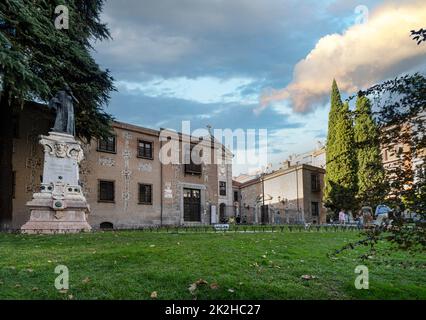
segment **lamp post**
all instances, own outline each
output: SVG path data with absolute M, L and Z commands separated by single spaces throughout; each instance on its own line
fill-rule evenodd
M 269 164 L 262 170 L 261 174 L 262 188 L 262 205 L 261 216 L 261 220 L 262 222 L 263 218 L 265 210 L 265 188 L 264 179 L 268 169 L 271 165 Z

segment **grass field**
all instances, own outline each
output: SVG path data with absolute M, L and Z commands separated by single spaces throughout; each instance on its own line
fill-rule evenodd
M 70 235 L 42 236 L 30 236 L 10 234 L 0 234 L 0 299 L 151 299 L 152 292 L 156 291 L 158 299 L 401 299 L 426 299 L 426 256 L 411 256 L 406 253 L 394 252 L 389 256 L 378 256 L 363 262 L 358 259 L 362 249 L 351 251 L 332 259 L 326 255 L 347 242 L 359 239 L 358 233 L 354 231 L 338 232 L 193 233 L 164 233 L 133 231 L 124 231 Z M 69 290 L 60 292 L 53 287 L 56 275 L 53 270 L 59 264 L 68 266 L 70 276 Z M 357 290 L 354 286 L 355 275 L 354 270 L 361 263 L 369 267 L 369 290 Z M 207 284 L 201 284 L 192 292 L 187 288 L 200 279 L 206 280 Z M 314 275 L 315 279 L 303 280 L 301 275 Z

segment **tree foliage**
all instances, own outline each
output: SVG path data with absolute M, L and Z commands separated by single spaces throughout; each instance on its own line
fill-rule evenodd
M 370 100 L 365 96 L 359 94 L 356 104 L 356 109 L 354 113 L 354 136 L 356 148 L 357 174 L 357 198 L 360 205 L 367 205 L 375 208 L 378 204 L 382 203 L 387 191 L 384 175 L 383 165 L 379 137 L 379 130 L 373 118 Z
M 426 29 L 423 29 L 423 28 L 419 30 L 412 30 L 411 33 L 412 38 L 416 41 L 418 45 L 426 41 Z
M 361 92 L 360 94 L 374 97 L 374 103 L 373 114 L 379 124 L 380 142 L 392 157 L 390 162 L 385 171 L 385 179 L 389 184 L 389 191 L 384 199 L 385 203 L 394 211 L 390 214 L 389 221 L 381 225 L 364 230 L 365 238 L 358 243 L 369 246 L 373 251 L 379 240 L 385 240 L 394 244 L 400 249 L 416 251 L 426 251 L 426 138 L 425 134 L 426 116 L 426 77 L 418 73 L 412 75 L 406 75 L 381 83 Z
M 12 217 L 12 187 L 13 119 L 20 111 L 25 101 L 47 102 L 59 90 L 63 89 L 66 84 L 71 88 L 79 103 L 75 106 L 77 135 L 88 140 L 93 137 L 106 136 L 111 130 L 110 123 L 112 119 L 103 109 L 110 97 L 110 92 L 114 90 L 113 81 L 108 70 L 102 70 L 91 55 L 93 41 L 109 39 L 110 35 L 105 25 L 99 21 L 104 0 L 70 0 L 66 1 L 58 0 L 2 0 L 0 4 L 0 107 L 2 114 L 0 118 L 0 188 L 0 227 L 10 228 Z M 54 22 L 57 17 L 54 9 L 59 5 L 67 5 L 69 16 L 69 29 L 56 29 Z
M 103 40 L 110 38 L 109 32 L 104 24 L 100 22 L 100 14 L 104 0 L 87 1 L 83 0 L 70 0 L 66 2 L 69 12 L 69 29 L 56 30 L 54 23 L 55 16 L 54 11 L 56 6 L 64 3 L 64 1 L 52 0 L 8 0 L 0 2 L 0 72 L 2 88 L 2 100 L 10 103 L 14 106 L 20 106 L 24 100 L 37 100 L 46 102 L 59 90 L 66 84 L 70 86 L 80 103 L 76 105 L 76 127 L 79 135 L 89 139 L 94 136 L 105 135 L 110 129 L 109 124 L 111 117 L 102 110 L 110 97 L 110 92 L 114 90 L 112 78 L 107 70 L 102 70 L 91 56 L 92 41 Z
M 356 158 L 354 140 L 353 125 L 348 103 L 343 103 L 340 94 L 336 81 L 334 80 L 332 85 L 331 100 L 331 107 L 329 115 L 329 125 L 326 150 L 327 173 L 325 177 L 325 182 L 324 201 L 326 206 L 335 212 L 341 208 L 348 210 L 354 210 L 356 206 L 355 194 L 356 196 Z

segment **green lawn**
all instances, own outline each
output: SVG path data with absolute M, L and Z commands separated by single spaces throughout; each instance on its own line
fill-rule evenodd
M 157 291 L 158 299 L 381 299 L 426 299 L 426 256 L 411 256 L 405 253 L 393 252 L 391 256 L 375 257 L 364 262 L 357 259 L 362 251 L 350 251 L 333 260 L 326 256 L 334 249 L 339 248 L 346 242 L 358 239 L 358 233 L 354 231 L 338 232 L 314 232 L 216 233 L 162 233 L 143 231 L 124 231 L 73 235 L 31 236 L 8 234 L 0 234 L 0 299 L 150 299 L 152 291 Z M 68 292 L 59 292 L 54 286 L 55 275 L 54 270 L 58 264 L 67 265 L 70 273 L 70 287 Z M 359 263 L 369 266 L 370 290 L 357 290 L 354 286 L 355 275 L 354 270 Z M 200 285 L 192 294 L 187 288 L 201 278 L 209 284 Z M 311 280 L 305 280 L 300 277 L 307 274 L 316 276 Z

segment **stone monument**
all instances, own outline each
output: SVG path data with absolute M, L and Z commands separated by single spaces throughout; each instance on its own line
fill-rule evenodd
M 30 219 L 21 229 L 23 233 L 73 233 L 92 230 L 87 221 L 87 216 L 90 210 L 79 183 L 79 164 L 83 157 L 83 151 L 81 145 L 74 137 L 75 133 L 74 111 L 73 102 L 78 102 L 67 85 L 64 90 L 58 92 L 54 98 L 49 102 L 49 106 L 57 111 L 54 128 L 47 136 L 40 136 L 40 143 L 44 148 L 44 166 L 42 183 L 39 192 L 33 194 L 32 200 L 26 203 L 31 212 Z

